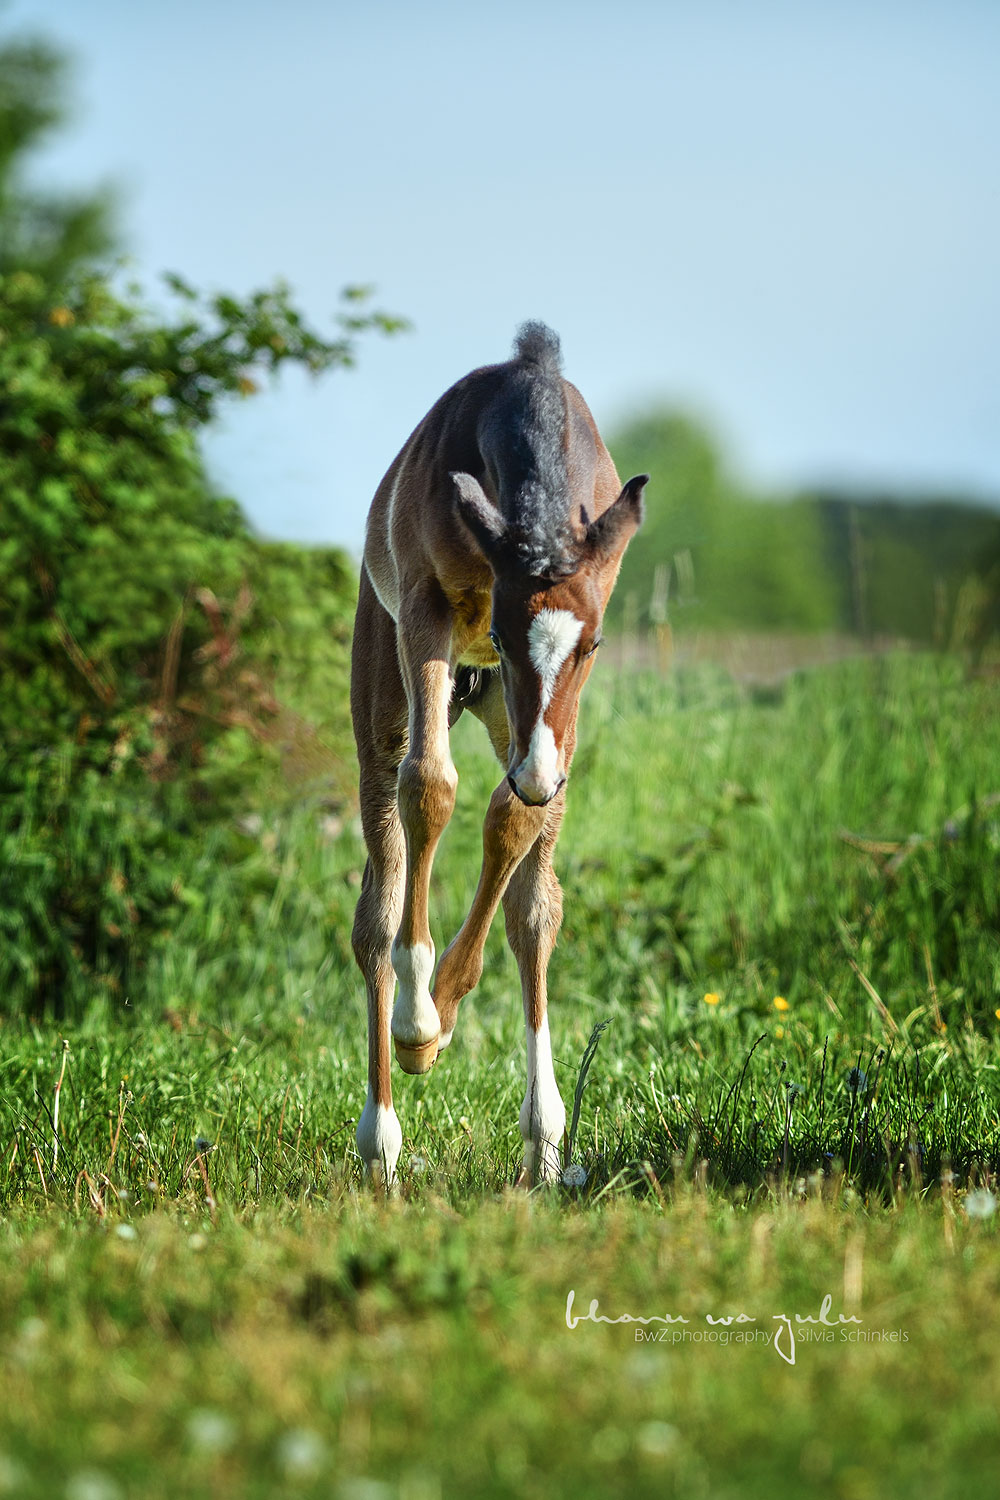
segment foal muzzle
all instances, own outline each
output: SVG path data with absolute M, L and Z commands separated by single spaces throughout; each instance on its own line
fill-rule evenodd
M 530 788 L 526 791 L 519 786 L 513 774 L 509 774 L 507 778 L 508 783 L 512 790 L 522 803 L 530 807 L 545 806 L 553 799 L 565 784 L 566 780 L 566 775 L 560 776 L 552 789 L 546 793 L 538 794 L 534 788 Z

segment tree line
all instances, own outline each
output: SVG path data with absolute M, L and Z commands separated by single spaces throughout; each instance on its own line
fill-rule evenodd
M 981 651 L 1000 630 L 1000 512 L 959 494 L 917 496 L 820 490 L 784 497 L 755 495 L 728 472 L 717 444 L 700 424 L 666 410 L 636 420 L 614 436 L 610 445 L 622 472 L 645 471 L 652 474 L 642 543 L 628 551 L 614 603 L 618 621 L 640 629 L 669 620 L 673 625 L 746 630 L 842 631 L 870 639 L 906 640 L 932 646 Z

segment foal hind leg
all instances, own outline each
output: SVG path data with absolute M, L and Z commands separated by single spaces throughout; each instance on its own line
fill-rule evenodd
M 409 706 L 409 749 L 399 768 L 397 799 L 406 845 L 406 872 L 402 915 L 391 955 L 399 986 L 391 1027 L 399 1064 L 407 1073 L 420 1074 L 429 1070 L 437 1058 L 441 1026 L 430 991 L 435 955 L 429 926 L 428 907 L 430 874 L 437 845 L 454 807 L 458 777 L 449 750 L 448 718 L 453 682 L 449 661 L 452 613 L 438 585 L 432 582 L 410 592 L 402 603 L 398 626 L 398 650 Z
M 367 815 L 363 814 L 369 851 L 352 936 L 354 953 L 365 980 L 368 1012 L 368 1094 L 357 1128 L 357 1147 L 369 1175 L 391 1187 L 402 1143 L 401 1127 L 393 1105 L 391 1088 L 390 1015 L 396 980 L 390 960 L 391 945 L 401 914 L 405 856 L 402 831 L 396 810 L 395 766 L 390 774 L 362 779 L 362 806 L 367 808 Z
M 524 1144 L 524 1160 L 520 1183 L 527 1186 L 537 1181 L 558 1179 L 561 1172 L 561 1153 L 566 1114 L 554 1073 L 547 1012 L 547 966 L 562 920 L 562 892 L 551 863 L 564 808 L 564 794 L 562 790 L 547 808 L 544 829 L 512 875 L 504 900 L 507 938 L 517 961 L 521 982 L 526 1032 L 527 1084 L 519 1122 Z
M 365 980 L 368 1012 L 368 1094 L 357 1129 L 357 1145 L 368 1174 L 391 1187 L 403 1139 L 391 1094 L 390 1018 L 395 982 L 389 954 L 401 915 L 405 862 L 404 838 L 396 804 L 397 768 L 406 746 L 406 696 L 397 661 L 394 622 L 376 598 L 366 573 L 362 571 L 352 662 L 351 705 L 360 766 L 360 808 L 368 855 L 352 933 L 354 955 Z

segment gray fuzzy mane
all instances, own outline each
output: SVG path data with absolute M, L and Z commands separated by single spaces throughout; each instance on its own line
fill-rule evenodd
M 551 374 L 559 375 L 562 365 L 561 347 L 558 335 L 545 324 L 538 321 L 526 321 L 519 329 L 515 338 L 513 357 L 517 361 L 535 364 Z
M 495 486 L 508 530 L 508 538 L 524 570 L 538 577 L 557 577 L 575 570 L 573 535 L 569 517 L 569 485 L 566 461 L 567 421 L 559 337 L 543 323 L 532 321 L 521 325 L 515 340 L 513 360 L 504 368 L 505 381 L 480 421 L 479 445 Z

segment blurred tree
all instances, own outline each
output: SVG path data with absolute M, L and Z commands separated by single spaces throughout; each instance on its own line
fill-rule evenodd
M 817 510 L 822 520 L 825 553 L 840 585 L 842 627 L 864 636 L 900 637 L 945 648 L 984 644 L 995 631 L 997 579 L 990 583 L 989 548 L 996 548 L 1000 522 L 995 512 L 957 496 L 894 497 L 884 494 L 823 492 L 801 497 L 801 504 Z
M 997 514 L 957 496 L 900 499 L 880 494 L 818 492 L 780 500 L 753 495 L 729 476 L 711 435 L 689 419 L 669 410 L 645 416 L 612 437 L 611 446 L 621 472 L 650 472 L 646 522 L 635 544 L 627 550 L 612 615 L 636 627 L 663 620 L 665 580 L 669 586 L 668 612 L 672 623 L 749 630 L 848 630 L 862 636 L 899 637 L 944 647 L 983 646 L 998 630 Z
M 794 502 L 763 500 L 748 494 L 727 474 L 715 442 L 705 430 L 690 419 L 670 410 L 648 415 L 617 433 L 610 444 L 622 472 L 648 471 L 652 477 L 647 493 L 647 519 L 635 544 L 627 551 L 614 607 L 641 626 L 663 609 L 662 579 L 669 577 L 669 613 L 674 624 L 696 624 L 716 627 L 814 629 L 832 626 L 837 616 L 837 587 L 825 561 L 821 520 L 814 508 Z
M 967 637 L 978 659 L 990 644 L 1000 638 L 1000 516 L 993 516 L 991 532 L 983 541 L 979 552 L 975 582 L 969 591 L 973 596 L 969 601 Z M 960 614 L 961 594 L 955 615 Z M 954 634 L 959 634 L 962 622 L 956 621 L 959 628 Z
M 8 41 L 0 46 L 0 275 L 15 269 L 33 271 L 49 283 L 57 282 L 73 269 L 108 253 L 114 244 L 110 195 L 100 192 L 78 195 L 44 193 L 29 186 L 26 169 L 33 151 L 44 142 L 47 134 L 65 120 L 66 60 L 57 50 L 38 40 Z

